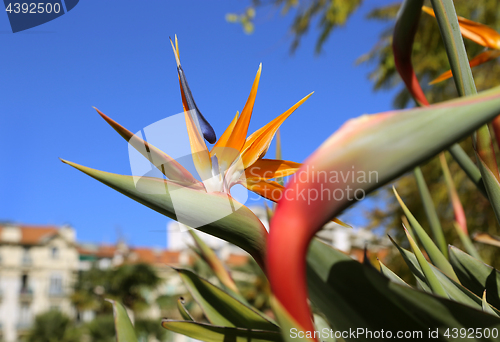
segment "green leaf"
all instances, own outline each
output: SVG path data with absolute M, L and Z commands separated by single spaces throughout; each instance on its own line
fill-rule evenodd
M 483 311 L 496 316 L 498 317 L 498 315 L 488 303 L 486 297 L 486 290 L 485 290 L 482 297 L 482 305 Z
M 194 321 L 194 320 L 184 305 L 184 299 L 185 298 L 181 297 L 177 300 L 177 306 L 180 314 L 182 318 L 186 321 Z
M 217 326 L 204 323 L 185 321 L 180 321 L 164 319 L 162 322 L 163 327 L 169 330 L 195 339 L 207 342 L 265 342 L 269 341 L 274 342 L 281 342 L 282 340 L 280 333 L 269 331 L 255 330 L 240 328 Z
M 366 328 L 373 331 L 383 329 L 387 331 L 421 331 L 425 341 L 429 329 L 443 331 L 447 328 L 500 328 L 500 319 L 468 306 L 440 297 L 394 283 L 372 268 L 363 265 L 329 246 L 314 239 L 311 245 L 308 255 L 308 281 L 311 300 L 327 318 L 334 330 L 343 331 L 350 329 Z M 346 341 L 359 341 L 365 339 L 351 339 L 347 338 Z M 442 336 L 437 340 L 443 341 L 447 340 Z M 382 307 L 383 314 L 379 313 Z
M 447 246 L 442 227 L 439 220 L 433 201 L 428 188 L 423 174 L 420 167 L 416 167 L 414 170 L 414 175 L 416 179 L 417 185 L 421 198 L 426 215 L 434 237 L 434 240 L 439 248 L 442 254 L 447 258 Z
M 422 271 L 426 279 L 427 283 L 431 287 L 432 292 L 443 297 L 448 298 L 448 295 L 432 270 L 429 264 L 423 255 L 418 246 L 405 229 L 405 232 L 409 241 L 414 254 L 416 257 Z
M 477 93 L 469 62 L 461 34 L 457 16 L 454 5 L 452 0 L 431 0 L 432 4 L 444 44 L 454 78 L 456 86 L 460 96 L 465 96 Z
M 500 184 L 498 180 L 494 175 L 492 171 L 485 163 L 478 153 L 476 153 L 477 158 L 479 162 L 479 168 L 481 171 L 489 199 L 498 222 L 500 223 Z
M 171 181 L 156 178 L 142 177 L 134 184 L 138 177 L 121 175 L 100 171 L 67 161 L 61 160 L 95 179 L 138 202 L 166 216 L 211 235 L 218 237 L 236 245 L 248 252 L 262 267 L 264 263 L 267 232 L 259 219 L 247 207 L 224 195 L 217 193 L 207 193 L 183 186 Z M 227 217 L 220 213 L 228 213 Z
M 416 239 L 416 237 L 410 224 L 406 216 L 404 215 L 402 215 L 401 218 L 402 224 L 403 222 L 403 227 L 405 227 L 410 235 L 415 241 Z M 391 239 L 392 241 L 392 238 Z
M 392 281 L 401 285 L 403 285 L 410 286 L 404 281 L 396 274 L 386 266 L 379 260 L 378 259 L 380 266 L 380 270 L 382 274 Z
M 423 246 L 433 264 L 436 266 L 452 278 L 458 280 L 455 274 L 451 265 L 446 258 L 441 252 L 418 222 L 413 215 L 406 206 L 400 197 L 395 188 L 393 188 L 396 197 L 399 203 L 413 228 L 414 233 L 416 234 Z
M 414 276 L 418 284 L 421 289 L 427 292 L 432 292 L 427 283 L 424 275 L 416 258 L 414 254 L 407 250 L 401 247 L 389 236 L 391 241 L 398 250 L 403 258 L 405 262 Z
M 209 322 L 215 325 L 231 327 L 237 327 L 260 330 L 279 331 L 279 327 L 261 313 L 251 307 L 244 304 L 227 293 L 188 270 L 182 269 L 176 269 L 181 278 L 194 299 L 202 309 Z
M 137 338 L 132 324 L 125 309 L 122 304 L 113 300 L 106 300 L 113 305 L 113 312 L 115 325 L 116 335 L 117 342 L 137 342 Z
M 189 229 L 188 232 L 192 237 L 197 247 L 196 253 L 207 263 L 223 286 L 232 296 L 237 298 L 241 301 L 245 302 L 245 299 L 240 295 L 239 291 L 225 266 L 212 249 L 200 238 L 198 236 L 193 229 Z
M 332 331 L 331 327 L 328 323 L 322 316 L 318 314 L 313 315 L 314 319 L 314 323 L 316 330 L 322 333 L 321 340 L 323 342 L 336 342 L 336 339 L 334 335 L 329 331 Z M 323 332 L 327 332 L 326 331 L 330 332 L 327 334 L 323 334 Z
M 481 299 L 465 287 L 451 279 L 443 273 L 437 268 L 430 264 L 432 270 L 440 283 L 443 287 L 449 298 L 466 305 L 477 308 L 481 307 Z M 403 257 L 403 258 L 415 276 L 421 288 L 427 292 L 432 292 L 427 284 L 427 279 L 425 278 L 415 255 L 409 251 L 399 246 L 393 241 L 393 242 Z
M 281 137 L 280 130 L 279 128 L 276 133 L 276 141 L 275 139 L 276 148 L 275 159 L 279 160 L 283 159 L 282 158 Z M 284 186 L 284 179 L 281 177 L 277 178 L 276 177 L 276 182 L 281 185 Z
M 274 213 L 274 210 L 269 207 L 267 203 L 267 202 L 263 201 L 266 212 L 266 217 L 268 222 L 270 222 Z
M 459 144 L 455 144 L 450 147 L 449 152 L 457 163 L 476 186 L 483 196 L 487 198 L 487 194 L 480 170 L 478 168 Z
M 500 308 L 500 274 L 497 270 L 490 266 L 485 264 L 481 261 L 476 259 L 464 252 L 454 246 L 450 246 L 450 261 L 461 283 L 471 291 L 478 296 L 481 297 L 485 288 L 487 291 L 487 299 L 490 304 L 497 308 Z
M 468 234 L 465 233 L 459 225 L 455 222 L 454 221 L 454 226 L 457 233 L 461 241 L 468 253 L 478 260 L 482 260 L 477 250 L 471 240 Z

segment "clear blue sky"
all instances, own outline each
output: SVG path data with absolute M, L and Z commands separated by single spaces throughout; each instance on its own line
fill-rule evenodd
M 83 0 L 70 12 L 46 24 L 15 34 L 11 33 L 6 13 L 0 15 L 0 40 L 4 51 L 0 56 L 0 125 L 2 129 L 0 155 L 0 220 L 37 224 L 72 224 L 77 230 L 79 240 L 111 243 L 116 240 L 118 230 L 134 245 L 164 245 L 167 218 L 133 201 L 59 161 L 60 157 L 91 167 L 115 173 L 130 174 L 127 143 L 110 128 L 93 110 L 95 106 L 134 132 L 150 124 L 182 110 L 174 58 L 168 40 L 169 36 L 178 35 L 182 62 L 198 105 L 219 136 L 237 111 L 243 108 L 259 63 L 264 65 L 250 131 L 261 127 L 311 91 L 316 93 L 282 125 L 283 159 L 302 161 L 347 119 L 367 113 L 374 113 L 391 109 L 392 92 L 373 93 L 367 77 L 370 67 L 354 65 L 354 61 L 373 46 L 384 25 L 367 21 L 363 18 L 372 7 L 390 2 L 386 0 L 366 2 L 344 27 L 336 30 L 325 45 L 323 54 L 317 57 L 313 54 L 317 31 L 312 30 L 294 56 L 288 55 L 291 38 L 288 31 L 293 16 L 282 17 L 277 10 L 270 7 L 258 11 L 255 34 L 245 35 L 240 26 L 225 22 L 225 13 L 243 11 L 249 1 L 200 1 L 196 2 L 155 0 L 141 1 L 111 1 Z M 349 217 L 362 215 L 358 208 Z

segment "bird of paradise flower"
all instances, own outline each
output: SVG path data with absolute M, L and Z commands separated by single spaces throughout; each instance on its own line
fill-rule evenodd
M 241 209 L 224 218 L 213 216 L 214 212 L 227 210 L 228 200 L 231 205 L 236 202 L 231 196 L 230 190 L 234 185 L 239 184 L 267 199 L 276 202 L 283 196 L 284 186 L 273 180 L 291 175 L 299 169 L 300 163 L 276 159 L 264 159 L 272 140 L 282 123 L 313 94 L 306 96 L 273 120 L 247 137 L 248 129 L 256 97 L 262 69 L 260 64 L 248 98 L 240 114 L 236 114 L 227 128 L 217 141 L 213 129 L 198 109 L 188 84 L 185 73 L 181 65 L 177 37 L 175 37 L 175 44 L 171 41 L 176 61 L 184 114 L 194 166 L 202 181 L 198 180 L 178 162 L 162 151 L 126 129 L 97 109 L 98 113 L 125 139 L 165 175 L 167 179 L 143 177 L 142 184 L 131 184 L 131 177 L 112 174 L 96 170 L 64 160 L 63 161 L 120 192 L 145 205 L 163 214 L 179 221 L 181 216 L 187 216 L 185 223 L 196 222 L 199 229 L 233 243 L 248 251 L 264 269 L 263 261 L 267 234 L 259 220 L 242 204 L 235 206 Z M 178 205 L 174 208 L 171 196 L 172 190 L 183 190 L 180 202 L 185 209 L 182 215 L 178 212 Z M 149 191 L 143 191 L 150 188 L 168 188 L 165 198 L 158 198 Z M 215 143 L 212 149 L 208 150 L 205 140 Z M 216 217 L 216 222 L 211 222 L 207 217 Z M 345 225 L 341 221 L 334 219 L 338 223 Z M 200 222 L 207 223 L 202 228 Z

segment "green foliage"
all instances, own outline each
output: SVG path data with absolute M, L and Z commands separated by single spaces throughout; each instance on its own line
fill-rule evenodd
M 432 103 L 440 102 L 457 96 L 457 92 L 452 79 L 432 86 L 426 84 L 432 80 L 450 67 L 436 20 L 437 19 L 422 13 L 413 48 L 413 66 L 428 99 Z M 375 90 L 384 89 L 392 89 L 400 85 L 401 89 L 394 101 L 395 107 L 400 108 L 405 107 L 410 104 L 411 98 L 405 88 L 401 87 L 401 81 L 394 64 L 391 47 L 392 29 L 399 4 L 394 4 L 385 7 L 377 8 L 368 15 L 368 19 L 386 22 L 388 29 L 382 33 L 379 41 L 370 52 L 361 58 L 358 62 L 368 62 L 375 66 L 374 70 L 370 73 L 369 78 L 373 81 Z M 457 14 L 467 18 L 490 26 L 495 29 L 500 30 L 500 15 L 497 10 L 497 2 L 493 0 L 480 0 L 472 2 L 465 0 L 454 0 Z M 500 84 L 496 75 L 500 75 L 500 67 L 499 63 L 489 62 L 472 70 L 478 91 L 491 88 Z M 480 46 L 468 40 L 464 40 L 469 57 L 474 56 L 484 49 Z M 430 2 L 426 1 L 426 5 L 430 7 Z
M 249 303 L 255 308 L 263 312 L 270 310 L 270 306 L 269 299 L 271 291 L 267 277 L 254 260 L 250 260 L 247 264 L 233 268 L 236 271 L 248 275 L 248 281 L 237 281 L 238 288 L 245 299 Z
M 245 33 L 249 34 L 253 33 L 254 29 L 253 18 L 254 20 L 255 14 L 255 9 L 252 7 L 248 7 L 243 14 L 240 14 L 230 13 L 226 15 L 226 20 L 231 23 L 237 23 L 241 24 Z
M 92 342 L 116 342 L 115 332 L 114 321 L 113 315 L 109 314 L 103 315 L 98 315 L 94 320 L 87 324 L 86 328 L 88 336 Z
M 495 235 L 498 231 L 498 224 L 489 202 L 477 189 L 453 159 L 446 153 L 451 173 L 467 218 L 467 225 L 470 232 L 485 232 Z M 444 232 L 447 243 L 465 248 L 453 225 L 454 215 L 439 160 L 435 158 L 421 166 L 425 177 Z M 405 241 L 401 227 L 401 217 L 404 213 L 393 194 L 392 189 L 387 187 L 381 189 L 371 196 L 381 204 L 367 215 L 371 228 L 381 228 L 405 246 L 410 247 Z M 429 232 L 429 225 L 423 208 L 414 176 L 410 174 L 399 179 L 396 184 L 398 192 L 405 203 L 415 217 L 425 229 Z M 495 267 L 500 267 L 500 249 L 482 244 L 479 252 L 483 260 Z M 412 282 L 407 269 L 398 256 L 392 250 L 387 262 L 392 269 L 406 280 Z M 470 153 L 470 157 L 474 159 L 471 140 L 467 139 L 461 145 Z
M 209 322 L 221 326 L 246 328 L 260 330 L 277 331 L 280 329 L 268 317 L 247 305 L 241 302 L 233 296 L 217 287 L 188 270 L 176 269 L 179 275 L 195 300 L 200 306 Z
M 140 310 L 147 307 L 148 303 L 146 298 L 142 291 L 143 290 L 153 290 L 158 286 L 161 280 L 152 266 L 147 264 L 138 264 L 128 265 L 129 264 L 118 267 L 109 282 L 108 296 L 121 300 L 126 306 L 135 310 Z
M 36 317 L 33 327 L 26 338 L 26 342 L 79 342 L 81 339 L 81 332 L 79 328 L 75 328 L 69 317 L 57 310 L 51 310 Z
M 81 272 L 78 280 L 75 286 L 75 291 L 71 299 L 79 311 L 89 309 L 94 310 L 99 313 L 109 313 L 110 309 L 109 305 L 104 303 L 103 298 L 115 299 L 121 301 L 128 307 L 135 311 L 140 311 L 148 307 L 148 303 L 145 293 L 152 291 L 159 285 L 161 280 L 152 266 L 147 264 L 125 264 L 116 268 L 104 269 L 100 269 L 94 266 L 90 270 Z
M 393 281 L 381 275 L 373 266 L 359 263 L 340 252 L 318 241 L 313 241 L 308 256 L 308 280 L 310 296 L 313 303 L 328 319 L 333 328 L 340 331 L 352 329 L 369 327 L 373 330 L 398 331 L 423 331 L 434 330 L 438 327 L 469 327 L 473 326 L 492 327 L 498 327 L 500 323 L 498 317 L 484 314 L 469 305 L 466 305 L 440 297 L 433 296 L 401 284 L 401 281 Z M 447 340 L 442 337 L 438 340 Z

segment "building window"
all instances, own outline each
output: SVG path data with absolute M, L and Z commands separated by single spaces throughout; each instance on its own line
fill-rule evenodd
M 21 304 L 19 314 L 19 328 L 26 328 L 30 326 L 32 322 L 30 308 L 28 304 Z
M 23 250 L 22 260 L 21 261 L 22 265 L 26 266 L 30 266 L 32 264 L 32 260 L 29 252 L 29 248 L 27 247 L 26 246 Z
M 59 257 L 59 249 L 56 247 L 52 247 L 51 250 L 51 258 L 54 259 L 58 259 Z
M 63 294 L 63 290 L 62 277 L 60 274 L 52 274 L 50 278 L 49 289 L 49 295 L 61 295 Z

